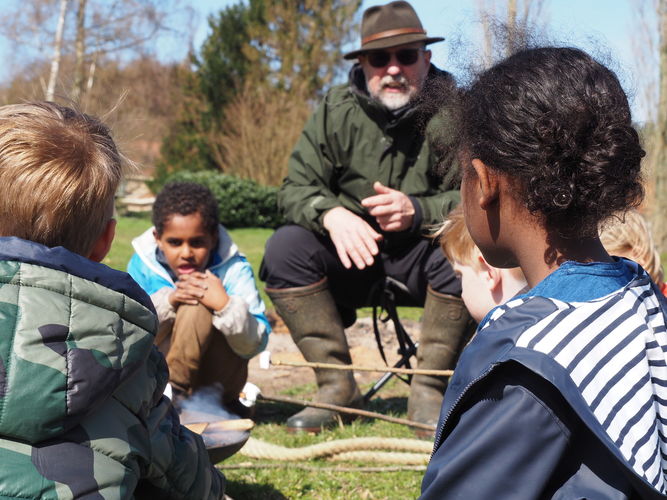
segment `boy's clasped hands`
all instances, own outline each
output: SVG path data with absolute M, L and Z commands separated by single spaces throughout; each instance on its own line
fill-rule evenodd
M 173 292 L 169 295 L 169 302 L 175 309 L 181 304 L 195 305 L 201 304 L 213 311 L 218 311 L 222 309 L 227 305 L 229 298 L 221 280 L 209 270 L 204 271 L 206 272 L 195 271 L 185 274 L 181 274 L 175 283 L 176 287 Z

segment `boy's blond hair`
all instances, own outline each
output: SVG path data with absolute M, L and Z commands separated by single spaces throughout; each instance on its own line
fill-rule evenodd
M 442 227 L 435 235 L 440 238 L 440 244 L 443 252 L 450 262 L 473 268 L 478 271 L 482 269 L 479 259 L 481 252 L 472 239 L 465 223 L 463 211 L 460 205 L 449 213 Z M 519 267 L 508 269 L 510 275 L 518 279 L 525 279 L 523 272 Z
M 450 262 L 455 262 L 470 267 L 479 268 L 479 266 L 477 258 L 480 254 L 466 227 L 463 212 L 460 205 L 449 213 L 443 225 L 436 235 L 440 239 L 440 243 L 442 250 Z
M 656 248 L 648 223 L 638 210 L 628 210 L 624 215 L 610 219 L 603 227 L 600 233 L 600 240 L 609 254 L 625 256 L 630 258 L 640 264 L 647 272 L 655 283 L 662 284 L 663 278 L 660 255 Z
M 15 236 L 51 247 L 60 246 L 87 257 L 113 214 L 113 199 L 121 177 L 122 159 L 110 135 L 109 129 L 98 119 L 75 110 L 49 102 L 35 102 L 0 107 L 0 236 Z

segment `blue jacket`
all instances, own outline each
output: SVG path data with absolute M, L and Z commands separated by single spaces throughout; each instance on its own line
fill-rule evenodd
M 626 261 L 634 276 L 627 285 L 599 299 L 582 302 L 567 302 L 540 296 L 521 296 L 494 310 L 481 324 L 477 334 L 462 355 L 444 399 L 432 457 L 422 484 L 422 499 L 477 498 L 512 499 L 555 498 L 580 499 L 666 498 L 667 482 L 667 341 L 665 313 L 667 304 L 646 273 L 636 264 Z
M 257 352 L 261 352 L 266 346 L 271 329 L 265 313 L 265 306 L 257 290 L 252 269 L 246 258 L 241 254 L 224 227 L 219 225 L 218 243 L 212 264 L 208 269 L 220 279 L 229 295 L 242 297 L 248 305 L 249 312 L 257 321 L 262 330 L 263 340 Z M 162 265 L 157 261 L 156 252 L 157 245 L 152 227 L 132 241 L 135 252 L 128 265 L 128 272 L 150 296 L 164 287 L 175 288 L 174 282 Z

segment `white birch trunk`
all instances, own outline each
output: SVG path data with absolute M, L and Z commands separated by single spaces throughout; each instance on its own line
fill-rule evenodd
M 54 44 L 54 51 L 51 66 L 49 80 L 46 92 L 46 100 L 51 101 L 54 99 L 55 87 L 58 76 L 64 26 L 68 0 L 60 0 L 60 10 Z

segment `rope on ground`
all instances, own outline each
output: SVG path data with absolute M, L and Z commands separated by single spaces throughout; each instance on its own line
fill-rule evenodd
M 348 462 L 352 461 L 393 464 L 420 465 L 428 465 L 430 457 L 430 451 L 426 454 L 407 453 L 387 452 L 355 451 L 333 455 L 329 460 L 336 461 Z
M 377 463 L 393 463 L 407 465 L 427 465 L 432 448 L 432 443 L 416 439 L 367 437 L 343 439 L 320 443 L 299 448 L 291 448 L 270 443 L 250 437 L 238 453 L 253 459 L 265 459 L 285 461 L 304 461 L 319 458 L 327 458 L 337 461 L 361 461 Z
M 420 465 L 413 466 L 409 465 L 399 466 L 372 467 L 362 466 L 357 467 L 337 466 L 318 466 L 294 463 L 256 462 L 258 463 L 247 463 L 223 465 L 216 465 L 217 469 L 224 470 L 255 469 L 284 468 L 297 469 L 306 471 L 329 472 L 379 473 L 386 472 L 418 471 L 422 472 L 426 470 L 426 466 Z
M 425 430 L 435 432 L 436 426 L 401 418 L 384 415 L 380 413 L 363 410 L 325 403 L 313 402 L 291 398 L 272 396 L 267 396 L 261 393 L 257 398 L 269 401 L 312 407 L 361 416 L 369 418 L 377 419 Z
M 453 375 L 453 370 L 441 370 L 419 369 L 397 368 L 384 366 L 374 367 L 355 365 L 347 365 L 326 363 L 308 362 L 298 362 L 275 360 L 271 359 L 271 365 L 275 366 L 294 367 L 308 367 L 318 369 L 329 369 L 349 371 L 387 372 L 401 374 L 416 375 L 444 376 L 449 377 Z

